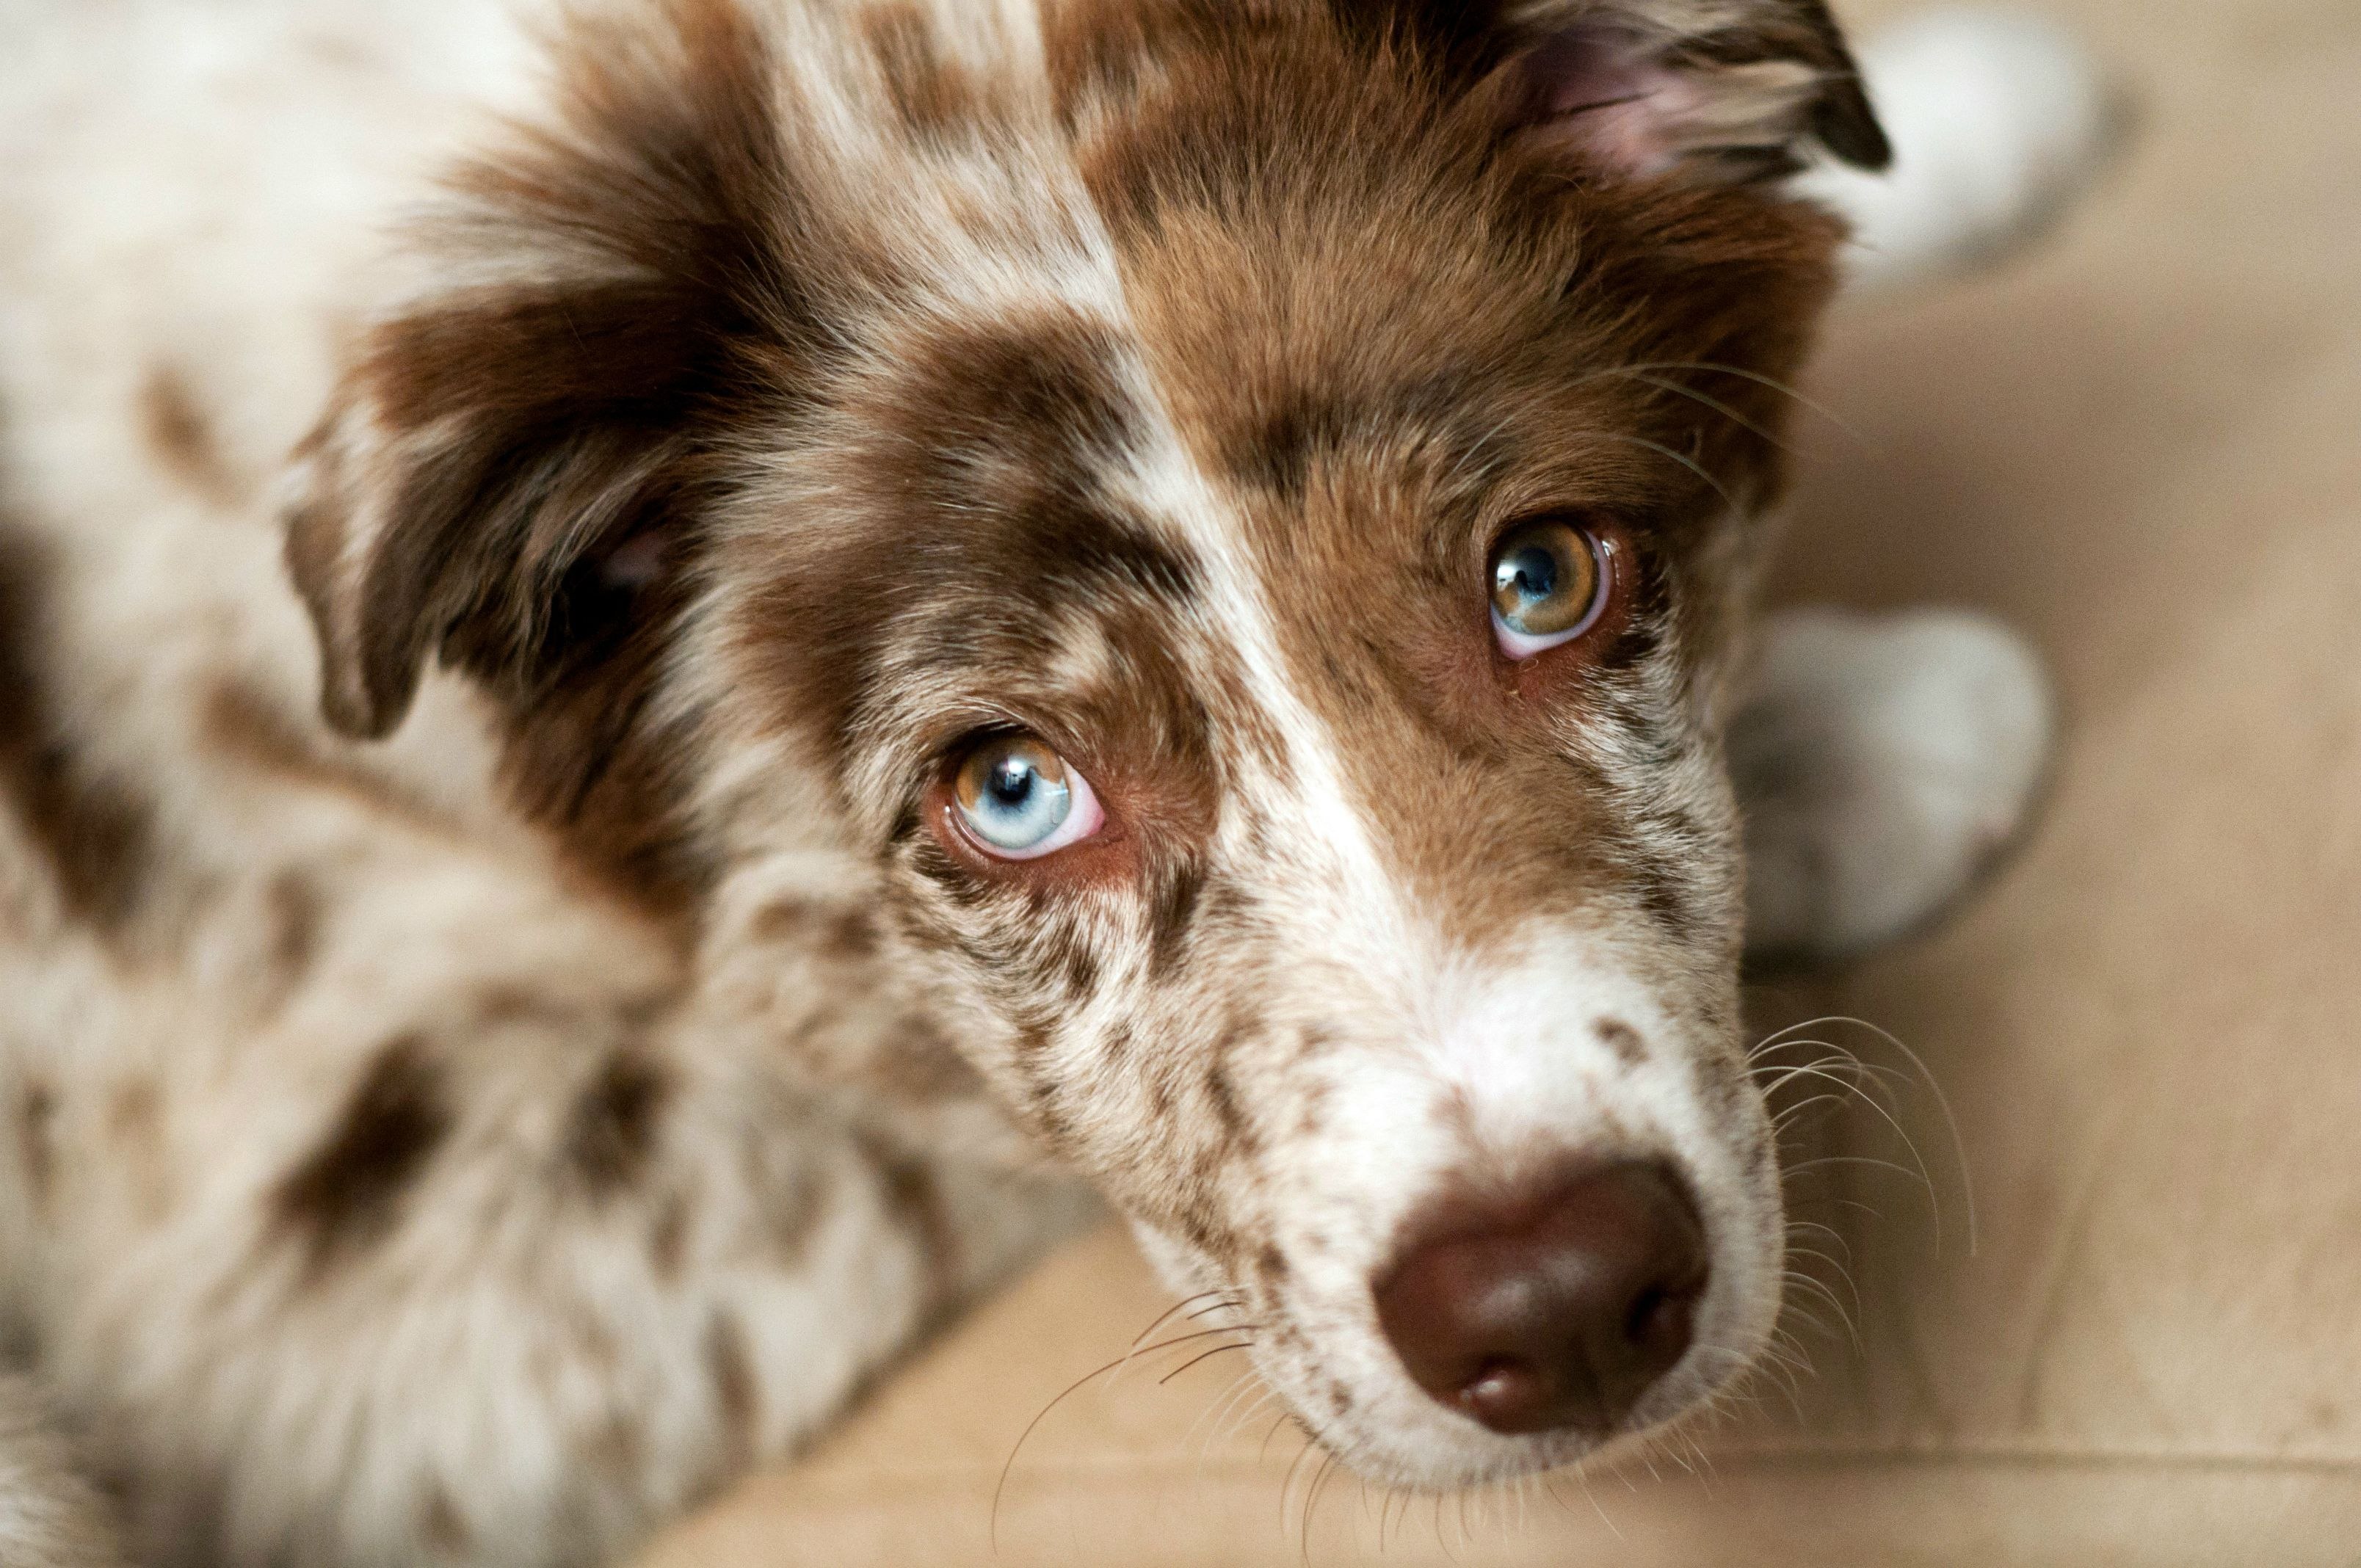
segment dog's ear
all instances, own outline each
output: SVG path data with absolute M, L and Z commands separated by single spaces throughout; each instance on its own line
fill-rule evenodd
M 725 0 L 668 0 L 652 24 L 579 23 L 559 41 L 558 113 L 548 128 L 521 132 L 506 153 L 467 167 L 453 181 L 453 204 L 421 225 L 418 250 L 429 287 L 361 335 L 324 422 L 298 451 L 287 515 L 286 562 L 319 633 L 326 718 L 355 736 L 388 734 L 406 713 L 429 655 L 466 669 L 515 704 L 529 705 L 619 639 L 619 620 L 694 548 L 695 520 L 729 423 L 793 385 L 797 298 L 781 227 L 784 153 L 772 73 L 761 38 Z
M 1892 154 L 1839 29 L 1823 0 L 1334 0 L 1349 18 L 1417 35 L 1458 68 L 1480 73 L 1511 131 L 1588 165 L 1642 176 L 1680 172 L 1722 181 L 1792 173 L 1814 143 L 1844 161 L 1872 170 L 1885 167 Z

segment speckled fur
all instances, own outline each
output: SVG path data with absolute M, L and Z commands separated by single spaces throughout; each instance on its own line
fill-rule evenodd
M 1773 1152 L 1738 1054 L 1739 832 L 1719 744 L 1784 399 L 1828 285 L 1839 225 L 1767 182 L 1808 132 L 1861 148 L 1875 131 L 1817 5 L 1640 0 L 1622 7 L 1067 0 L 931 5 L 622 0 L 533 42 L 478 4 L 0 5 L 0 300 L 5 530 L 0 532 L 0 1222 L 9 1307 L 146 1563 L 561 1563 L 602 1560 L 749 1464 L 792 1450 L 917 1333 L 1084 1212 L 1078 1174 L 1130 1220 L 1177 1283 L 1231 1294 L 1269 1380 L 1336 1453 L 1386 1480 L 1440 1486 L 1574 1459 L 1594 1439 L 1494 1437 L 1419 1395 L 1378 1335 L 1366 1285 L 1406 1215 L 1444 1184 L 1513 1183 L 1567 1158 L 1662 1155 L 1694 1189 L 1715 1249 L 1694 1351 L 1633 1418 L 1640 1428 L 1687 1409 L 1749 1364 L 1775 1313 L 1782 1228 Z M 1056 739 L 1116 804 L 1124 844 L 1069 873 L 992 877 L 945 848 L 928 789 L 961 735 L 1013 720 Z M 1495 530 L 1544 508 L 1628 519 L 1641 565 L 1623 635 L 1554 683 L 1494 672 L 1479 576 Z M 1616 45 L 1707 104 L 1644 158 L 1568 133 L 1510 135 L 1523 39 L 1607 17 Z

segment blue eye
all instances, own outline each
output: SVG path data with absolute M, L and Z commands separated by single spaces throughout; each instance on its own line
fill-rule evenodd
M 1560 519 L 1543 519 L 1521 524 L 1505 534 L 1493 553 L 1491 593 L 1495 630 L 1503 650 L 1512 659 L 1523 660 L 1575 640 L 1595 626 L 1606 607 L 1610 576 L 1605 547 L 1596 533 Z
M 1037 859 L 1092 836 L 1104 822 L 1103 813 L 1087 782 L 1048 746 L 1032 736 L 1015 734 L 991 738 L 966 755 L 952 781 L 953 804 L 962 828 L 982 850 L 1005 860 Z

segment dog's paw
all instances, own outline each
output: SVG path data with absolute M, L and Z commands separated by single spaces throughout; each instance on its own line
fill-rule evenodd
M 2015 633 L 1981 616 L 1933 610 L 1880 617 L 1814 609 L 1779 616 L 1767 627 L 1752 696 L 1732 725 L 1730 740 L 1733 771 L 1747 822 L 1749 955 L 1758 962 L 1825 963 L 1850 959 L 1916 931 L 1959 899 L 2020 829 L 2045 776 L 2055 737 L 2054 707 L 2043 663 Z
M 1993 258 L 2039 234 L 2083 192 L 2120 142 L 2128 119 L 2125 100 L 2078 42 L 2045 19 L 2012 11 L 1974 8 L 1931 11 L 1870 39 L 1857 54 L 1870 93 L 1895 150 L 1894 166 L 1879 175 L 1827 161 L 1797 177 L 1797 191 L 1839 210 L 1854 226 L 1847 269 L 1856 289 L 1881 289 L 1962 269 Z

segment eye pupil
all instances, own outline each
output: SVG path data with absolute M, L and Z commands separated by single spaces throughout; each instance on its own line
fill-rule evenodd
M 1529 546 L 1503 563 L 1510 586 L 1525 599 L 1544 601 L 1556 594 L 1559 576 L 1556 563 L 1547 551 Z
M 991 769 L 988 790 L 996 803 L 1011 808 L 1021 807 L 1033 790 L 1036 775 L 1032 767 L 1020 757 L 1010 756 L 1001 760 Z

